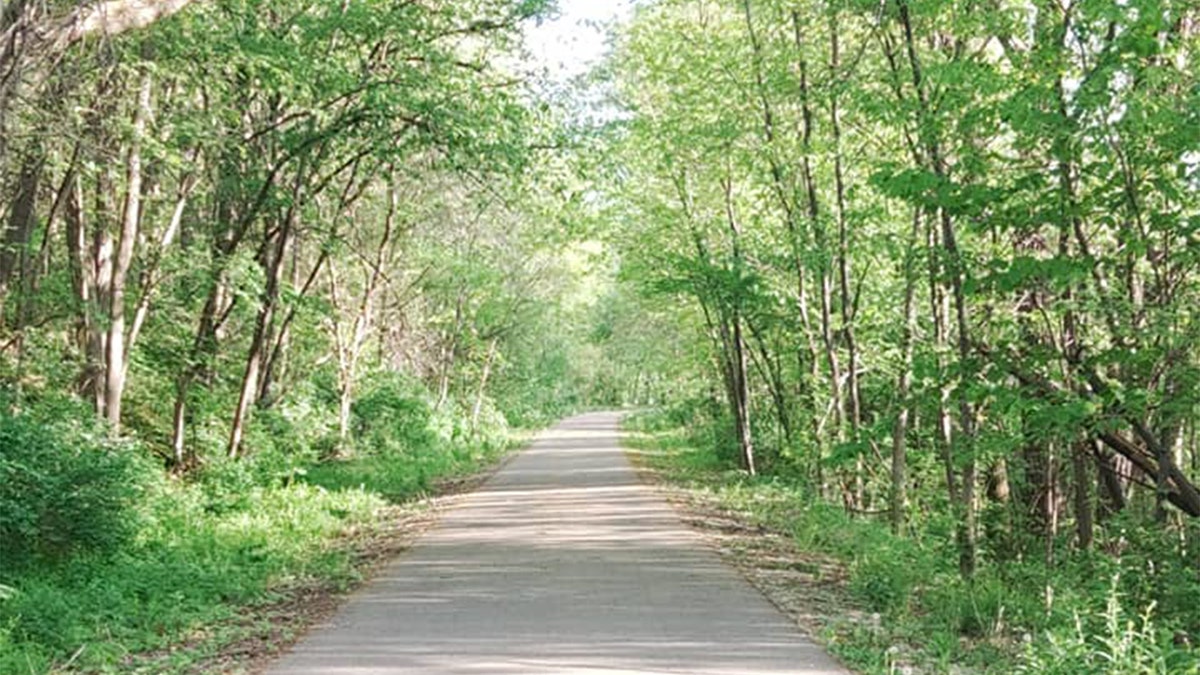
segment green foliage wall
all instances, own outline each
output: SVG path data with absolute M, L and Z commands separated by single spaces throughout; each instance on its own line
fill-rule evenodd
M 109 440 L 100 426 L 70 419 L 76 415 L 88 416 L 80 407 L 67 404 L 30 414 L 0 416 L 0 557 L 8 574 L 38 561 L 53 562 L 84 553 L 109 553 L 128 543 L 140 528 L 138 507 L 147 488 L 158 479 L 156 470 L 132 445 Z

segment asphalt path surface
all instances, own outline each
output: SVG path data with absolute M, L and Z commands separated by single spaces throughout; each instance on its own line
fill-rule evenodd
M 689 529 L 655 490 L 641 483 L 619 447 L 618 414 L 602 413 L 574 417 L 546 432 L 479 489 L 451 508 L 434 528 L 355 595 L 328 624 L 319 626 L 267 671 L 268 675 L 531 674 L 557 673 L 587 675 L 653 674 L 738 675 L 847 673 L 822 650 L 799 634 L 793 624 Z

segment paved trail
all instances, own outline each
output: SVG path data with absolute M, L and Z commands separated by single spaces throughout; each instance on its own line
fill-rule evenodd
M 583 675 L 664 674 L 696 675 L 841 674 L 846 672 L 796 631 L 792 624 L 685 526 L 656 492 L 640 483 L 618 446 L 617 414 L 594 414 L 573 418 L 548 431 L 481 488 L 443 516 L 441 523 L 350 600 L 329 625 L 319 627 L 268 671 L 268 675 L 530 674 L 564 673 Z

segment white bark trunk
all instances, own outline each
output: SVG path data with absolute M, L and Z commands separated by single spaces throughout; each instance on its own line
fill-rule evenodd
M 127 361 L 125 297 L 126 282 L 137 242 L 142 208 L 142 185 L 143 181 L 141 147 L 150 111 L 150 101 L 152 81 L 150 75 L 144 75 L 139 90 L 137 108 L 134 120 L 133 137 L 128 154 L 126 199 L 113 273 L 109 310 L 110 320 L 106 350 L 105 415 L 114 429 L 119 431 Z

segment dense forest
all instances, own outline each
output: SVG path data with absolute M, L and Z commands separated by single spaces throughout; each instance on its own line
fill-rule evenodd
M 863 669 L 889 672 L 896 643 L 925 653 L 936 671 L 958 662 L 1030 672 L 1196 672 L 1200 614 L 1200 7 L 1188 0 L 666 0 L 641 2 L 614 32 L 610 57 L 573 85 L 588 93 L 549 92 L 522 56 L 524 29 L 556 11 L 547 0 L 0 0 L 0 672 L 188 672 L 200 652 L 240 638 L 221 631 L 246 606 L 308 583 L 349 583 L 354 557 L 329 543 L 450 477 L 479 469 L 508 448 L 514 434 L 583 407 L 653 407 L 630 424 L 710 459 L 739 490 L 784 494 L 798 534 L 806 517 L 824 531 L 853 533 L 840 544 L 854 590 L 893 633 L 854 637 Z
M 439 478 L 480 467 L 509 444 L 508 427 L 538 427 L 589 397 L 587 319 L 609 276 L 598 247 L 573 236 L 569 192 L 574 188 L 555 112 L 538 102 L 519 56 L 522 26 L 545 9 L 542 2 L 149 1 L 63 2 L 0 2 L 0 383 L 0 673 L 39 673 L 57 669 L 163 672 L 166 662 L 129 662 L 129 655 L 190 641 L 290 581 L 352 575 L 348 552 L 328 550 L 340 532 L 370 522 L 386 501 L 402 501 L 432 489 Z
M 786 480 L 802 504 L 836 503 L 855 521 L 885 522 L 895 535 L 854 551 L 868 601 L 891 617 L 960 638 L 1037 641 L 1024 663 L 1029 672 L 1192 672 L 1197 666 L 1188 648 L 1200 627 L 1198 390 L 1200 274 L 1200 11 L 1193 2 L 1080 0 L 1010 2 L 698 0 L 654 3 L 641 9 L 619 41 L 607 74 L 626 113 L 611 126 L 613 155 L 596 170 L 609 178 L 605 207 L 616 225 L 626 286 L 639 289 L 644 309 L 675 326 L 675 355 L 658 363 L 670 377 L 674 419 L 692 426 L 693 443 L 716 451 L 746 472 Z M 1142 632 L 1136 638 L 1107 604 L 1111 599 Z

